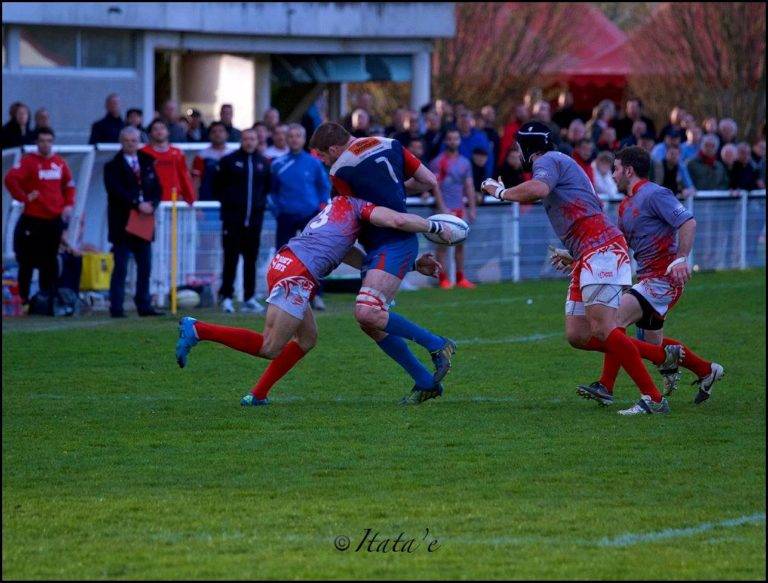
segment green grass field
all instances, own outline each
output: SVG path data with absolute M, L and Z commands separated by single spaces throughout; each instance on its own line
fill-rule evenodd
M 3 578 L 238 578 L 488 578 L 743 579 L 765 577 L 765 271 L 696 275 L 672 317 L 666 331 L 726 366 L 726 377 L 706 404 L 693 406 L 692 376 L 686 372 L 669 416 L 622 418 L 615 413 L 638 397 L 623 372 L 616 387 L 618 406 L 606 410 L 575 396 L 575 384 L 598 378 L 601 355 L 570 350 L 562 336 L 565 281 L 488 285 L 473 291 L 425 291 L 400 294 L 398 311 L 460 341 L 444 397 L 407 410 L 395 403 L 410 388 L 403 374 L 357 329 L 351 313 L 353 296 L 329 296 L 329 311 L 319 316 L 319 346 L 273 390 L 271 408 L 240 409 L 239 402 L 266 363 L 209 343 L 194 348 L 188 369 L 179 370 L 172 355 L 177 333 L 176 319 L 110 321 L 103 318 L 5 320 L 3 324 Z M 367 528 L 384 538 L 415 538 L 411 553 L 355 551 Z M 201 317 L 260 329 L 264 320 L 202 312 Z M 346 552 L 333 547 L 339 535 L 352 539 Z

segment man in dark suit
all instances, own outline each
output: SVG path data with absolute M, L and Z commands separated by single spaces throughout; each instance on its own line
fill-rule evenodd
M 227 313 L 234 313 L 233 298 L 236 269 L 239 257 L 243 257 L 244 301 L 240 312 L 263 314 L 266 310 L 256 299 L 256 271 L 266 199 L 270 188 L 271 178 L 269 161 L 259 153 L 256 129 L 242 130 L 240 149 L 220 159 L 214 182 L 213 191 L 221 202 L 221 212 L 224 260 L 221 289 L 219 293 L 223 311 Z
M 92 124 L 89 144 L 104 143 L 114 143 L 119 141 L 120 130 L 126 125 L 121 116 L 121 109 L 120 98 L 118 94 L 113 93 L 107 96 L 105 103 L 106 115 L 101 119 Z
M 151 268 L 151 240 L 147 240 L 126 231 L 132 209 L 143 215 L 153 215 L 160 201 L 161 189 L 152 157 L 140 151 L 140 133 L 136 128 L 126 127 L 120 133 L 120 141 L 122 148 L 104 168 L 104 181 L 108 196 L 108 218 L 109 240 L 113 244 L 114 266 L 110 286 L 110 312 L 112 317 L 125 317 L 123 309 L 128 260 L 131 253 L 137 266 L 136 294 L 134 298 L 139 316 L 152 316 L 163 315 L 151 306 L 149 283 Z

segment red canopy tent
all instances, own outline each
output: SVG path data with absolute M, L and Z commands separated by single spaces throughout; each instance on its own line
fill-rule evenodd
M 589 112 L 600 100 L 608 98 L 618 103 L 622 101 L 628 83 L 627 78 L 631 70 L 627 52 L 629 37 L 612 22 L 605 15 L 597 6 L 579 3 L 573 13 L 573 23 L 575 35 L 579 40 L 572 50 L 555 60 L 546 67 L 545 72 L 552 81 L 551 85 L 567 86 L 574 96 L 574 110 Z

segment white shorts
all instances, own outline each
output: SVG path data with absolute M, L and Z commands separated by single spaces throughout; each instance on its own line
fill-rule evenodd
M 657 314 L 663 318 L 667 313 L 677 302 L 680 298 L 683 292 L 683 287 L 675 287 L 667 277 L 659 277 L 655 278 L 651 277 L 643 280 L 632 286 L 632 290 L 641 295 L 650 305 Z
M 284 248 L 272 259 L 267 275 L 267 281 L 269 290 L 269 295 L 266 301 L 299 320 L 303 319 L 318 288 L 317 283 L 305 266 L 293 253 L 289 248 Z
M 626 242 L 622 239 L 617 239 L 582 256 L 576 263 L 572 272 L 565 307 L 565 315 L 580 316 L 585 315 L 585 306 L 597 304 L 604 305 L 618 309 L 622 290 L 627 287 L 631 286 L 631 267 Z

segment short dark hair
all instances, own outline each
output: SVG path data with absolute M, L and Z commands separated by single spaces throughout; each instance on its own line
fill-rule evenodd
M 488 151 L 484 148 L 480 147 L 474 147 L 472 151 L 472 155 L 480 155 L 489 156 L 489 155 Z
M 650 172 L 651 164 L 650 154 L 645 150 L 638 146 L 631 146 L 623 149 L 616 154 L 616 160 L 620 161 L 623 167 L 631 167 L 635 173 L 640 178 L 647 178 Z
M 49 135 L 53 138 L 55 138 L 55 134 L 52 128 L 44 126 L 43 127 L 37 128 L 36 129 L 36 138 L 43 134 Z
M 135 113 L 141 116 L 143 116 L 143 110 L 139 108 L 129 108 L 126 113 L 126 118 Z
M 460 130 L 454 127 L 450 127 L 452 128 L 447 129 L 444 134 L 443 139 L 447 138 L 448 134 L 453 133 L 458 133 L 460 137 L 461 135 L 461 134 Z
M 424 146 L 424 140 L 420 137 L 412 137 L 408 139 L 407 147 L 416 142 L 420 143 Z
M 310 148 L 325 152 L 332 146 L 343 146 L 347 144 L 351 136 L 349 132 L 344 127 L 337 123 L 331 122 L 325 122 L 319 126 L 314 132 L 309 143 Z
M 219 126 L 225 129 L 225 131 L 228 131 L 226 125 L 221 121 L 213 121 L 209 126 L 209 132 L 213 130 L 213 128 Z
M 168 129 L 168 125 L 167 124 L 163 119 L 159 118 L 156 118 L 151 121 L 147 127 L 147 132 L 148 134 L 152 132 L 153 131 L 153 127 L 157 124 L 161 124 L 165 126 L 167 130 Z
M 266 124 L 262 121 L 256 121 L 250 129 L 255 129 L 260 126 L 267 128 Z

